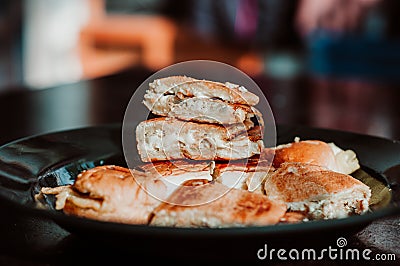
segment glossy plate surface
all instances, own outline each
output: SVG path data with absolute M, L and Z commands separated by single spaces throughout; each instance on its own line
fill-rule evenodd
M 245 237 L 262 238 L 300 234 L 323 231 L 324 232 L 351 229 L 359 229 L 376 219 L 400 213 L 400 190 L 399 186 L 400 176 L 400 143 L 382 138 L 339 131 L 298 126 L 282 125 L 277 127 L 278 144 L 292 142 L 296 136 L 302 139 L 317 139 L 334 143 L 344 149 L 352 149 L 357 153 L 362 169 L 352 175 L 368 184 L 372 189 L 373 212 L 358 216 L 335 220 L 318 221 L 295 224 L 285 224 L 274 226 L 234 228 L 213 229 L 205 228 L 183 228 L 153 227 L 141 225 L 132 225 L 104 222 L 65 215 L 61 212 L 54 210 L 52 201 L 48 200 L 44 207 L 35 201 L 35 195 L 42 186 L 52 186 L 68 184 L 72 184 L 76 175 L 83 170 L 99 165 L 110 164 L 126 166 L 121 145 L 121 125 L 115 124 L 102 126 L 83 128 L 35 136 L 19 140 L 0 147 L 0 196 L 2 201 L 6 201 L 23 211 L 53 219 L 57 223 L 71 232 L 108 236 L 119 236 L 151 239 L 156 238 L 173 239 L 190 237 L 195 239 Z

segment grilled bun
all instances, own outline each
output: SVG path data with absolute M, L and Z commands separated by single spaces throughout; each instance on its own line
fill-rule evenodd
M 301 141 L 297 141 L 279 146 L 275 148 L 275 155 L 273 163 L 274 167 L 279 168 L 282 163 L 289 162 L 295 162 L 312 164 L 321 166 L 333 171 L 345 174 L 349 174 L 360 168 L 358 161 L 354 152 L 350 150 L 344 151 L 332 143 L 328 143 L 318 140 L 305 140 Z
M 314 219 L 321 219 L 343 218 L 353 214 L 360 214 L 365 213 L 368 209 L 371 192 L 370 188 L 365 184 L 349 175 L 343 174 L 328 170 L 321 166 L 304 163 L 282 163 L 277 170 L 268 175 L 264 184 L 265 194 L 272 200 L 276 200 L 285 202 L 291 211 L 301 211 L 306 212 L 308 216 Z
M 155 179 L 142 182 L 140 186 L 133 177 L 129 169 L 112 165 L 106 166 L 100 166 L 84 171 L 78 175 L 73 185 L 54 188 L 43 188 L 42 192 L 46 194 L 56 194 L 57 200 L 57 208 L 62 209 L 64 213 L 91 219 L 114 222 L 136 224 L 147 224 L 152 211 L 161 202 L 146 192 L 146 188 L 161 193 L 165 192 L 165 185 L 160 181 Z
M 214 228 L 222 227 L 260 225 L 270 225 L 278 223 L 286 211 L 286 205 L 280 202 L 269 200 L 265 195 L 249 192 L 245 190 L 231 189 L 222 184 L 214 182 L 209 183 L 207 180 L 189 180 L 180 187 L 170 196 L 169 201 L 174 202 L 179 202 L 179 205 L 163 203 L 155 209 L 153 217 L 150 224 L 159 226 L 188 227 L 210 227 Z M 205 204 L 197 204 L 200 202 L 208 202 Z

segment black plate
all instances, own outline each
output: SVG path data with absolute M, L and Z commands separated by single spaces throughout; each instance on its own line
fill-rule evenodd
M 377 186 L 377 190 L 372 194 L 383 194 L 377 197 L 381 200 L 373 212 L 343 219 L 309 222 L 297 224 L 287 224 L 275 226 L 235 228 L 214 229 L 200 228 L 180 228 L 152 227 L 140 225 L 132 225 L 104 222 L 65 215 L 61 212 L 38 205 L 34 198 L 35 194 L 40 186 L 52 186 L 73 183 L 74 177 L 81 171 L 98 165 L 109 164 L 126 165 L 122 152 L 121 141 L 121 126 L 117 124 L 84 128 L 29 137 L 5 145 L 0 148 L 0 196 L 2 200 L 12 204 L 19 209 L 52 219 L 57 223 L 72 232 L 94 236 L 127 237 L 138 241 L 142 245 L 155 238 L 159 244 L 162 239 L 167 241 L 181 239 L 201 240 L 210 238 L 223 240 L 235 238 L 245 239 L 249 238 L 263 241 L 279 237 L 299 235 L 322 232 L 339 232 L 344 233 L 359 230 L 376 219 L 400 213 L 400 189 L 398 185 L 400 178 L 400 142 L 369 136 L 332 130 L 295 126 L 281 125 L 277 127 L 278 144 L 291 142 L 297 136 L 303 139 L 318 139 L 337 144 L 341 148 L 354 150 L 357 154 L 364 171 L 373 177 L 372 186 Z

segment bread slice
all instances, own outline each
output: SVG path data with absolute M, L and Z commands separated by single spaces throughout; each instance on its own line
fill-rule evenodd
M 268 175 L 264 184 L 265 193 L 268 199 L 282 201 L 286 203 L 290 211 L 300 211 L 305 212 L 311 219 L 322 219 L 343 218 L 353 214 L 361 214 L 368 211 L 371 194 L 370 188 L 365 184 L 349 175 L 343 174 L 329 170 L 320 166 L 303 163 L 282 163 L 278 169 L 272 173 Z
M 255 226 L 272 225 L 278 223 L 280 219 L 286 212 L 286 206 L 282 203 L 269 200 L 266 196 L 256 193 L 252 193 L 244 190 L 230 189 L 222 184 L 214 182 L 209 182 L 205 180 L 192 180 L 186 182 L 180 187 L 170 196 L 169 201 L 178 203 L 180 204 L 173 204 L 163 203 L 154 210 L 154 215 L 149 225 L 160 226 L 185 227 L 209 227 L 216 228 L 221 227 L 244 226 Z
M 185 76 L 172 76 L 168 77 L 157 79 L 150 83 L 145 95 L 144 100 L 147 105 L 153 106 L 160 96 L 168 95 L 177 96 L 179 99 L 196 97 L 197 98 L 218 99 L 225 102 L 253 106 L 259 102 L 259 97 L 252 93 L 242 86 L 234 84 L 228 82 L 224 83 L 206 80 L 200 80 Z
M 203 124 L 183 121 L 175 119 L 162 117 L 164 118 L 156 118 L 140 122 L 136 128 L 136 139 L 138 152 L 143 162 L 147 162 L 165 160 L 188 159 L 195 160 L 220 160 L 241 159 L 251 157 L 252 155 L 259 154 L 264 146 L 262 138 L 261 130 L 254 129 L 243 132 L 243 128 L 235 128 L 212 124 Z
M 112 165 L 94 167 L 78 175 L 73 185 L 51 188 L 42 188 L 42 194 L 55 194 L 57 199 L 56 204 L 56 208 L 69 215 L 73 215 L 91 219 L 113 222 L 135 224 L 147 224 L 150 216 L 154 208 L 161 202 L 146 191 L 149 190 L 156 194 L 162 195 L 166 191 L 164 183 L 156 179 L 151 179 L 143 180 L 140 185 L 133 177 L 129 169 Z
M 278 168 L 283 162 L 296 162 L 313 164 L 325 167 L 330 170 L 345 174 L 350 174 L 360 168 L 358 160 L 354 151 L 350 150 L 344 151 L 333 143 L 328 143 L 318 140 L 305 140 L 301 141 L 296 138 L 294 142 L 277 146 L 275 150 L 274 167 Z

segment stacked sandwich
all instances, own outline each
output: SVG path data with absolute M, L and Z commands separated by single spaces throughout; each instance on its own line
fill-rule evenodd
M 173 76 L 155 80 L 151 83 L 144 97 L 144 103 L 151 112 L 159 117 L 141 122 L 136 128 L 137 148 L 143 162 L 183 159 L 198 160 L 231 160 L 247 158 L 260 153 L 263 147 L 262 135 L 263 125 L 261 114 L 254 106 L 259 102 L 259 97 L 248 91 L 244 87 L 230 83 L 222 83 L 204 80 L 199 80 L 184 76 Z
M 61 209 L 67 214 L 106 221 L 163 226 L 194 227 L 220 227 L 262 225 L 270 225 L 285 222 L 341 218 L 356 214 L 362 214 L 368 211 L 371 192 L 369 187 L 350 175 L 361 167 L 353 150 L 343 150 L 334 144 L 316 140 L 301 140 L 297 138 L 292 142 L 274 147 L 264 148 L 262 137 L 263 125 L 261 114 L 254 108 L 259 98 L 242 87 L 229 83 L 225 84 L 179 76 L 159 79 L 151 82 L 143 103 L 158 117 L 141 122 L 136 129 L 137 147 L 143 163 L 134 170 L 112 165 L 99 166 L 80 173 L 72 185 L 52 188 L 42 188 L 42 194 L 56 194 L 56 209 Z
M 172 76 L 155 80 L 149 84 L 149 88 L 144 96 L 144 104 L 152 113 L 159 117 L 140 122 L 136 129 L 137 148 L 143 162 L 151 162 L 140 167 L 147 177 L 141 180 L 161 178 L 167 187 L 166 194 L 162 198 L 165 202 L 155 209 L 151 224 L 180 226 L 189 225 L 223 226 L 245 224 L 265 224 L 276 223 L 280 219 L 275 215 L 271 216 L 273 209 L 284 214 L 285 206 L 269 200 L 262 194 L 253 195 L 244 189 L 230 191 L 235 186 L 247 188 L 246 186 L 262 167 L 258 160 L 248 159 L 261 153 L 264 147 L 263 138 L 264 123 L 261 114 L 254 106 L 258 104 L 260 98 L 242 86 L 228 82 L 224 83 L 206 80 L 200 80 L 185 76 Z M 247 212 L 251 218 L 246 221 L 238 220 L 239 214 L 230 214 L 226 206 L 246 198 L 247 210 L 255 209 Z M 214 211 L 224 205 L 226 213 L 222 214 Z M 193 212 L 209 214 L 193 217 Z M 238 211 L 237 204 L 232 204 L 232 211 Z M 258 215 L 261 207 L 267 210 Z M 218 199 L 229 191 L 229 196 Z M 197 205 L 205 203 L 209 203 L 202 207 Z M 141 176 L 140 172 L 134 175 Z M 177 206 L 186 206 L 181 209 Z

